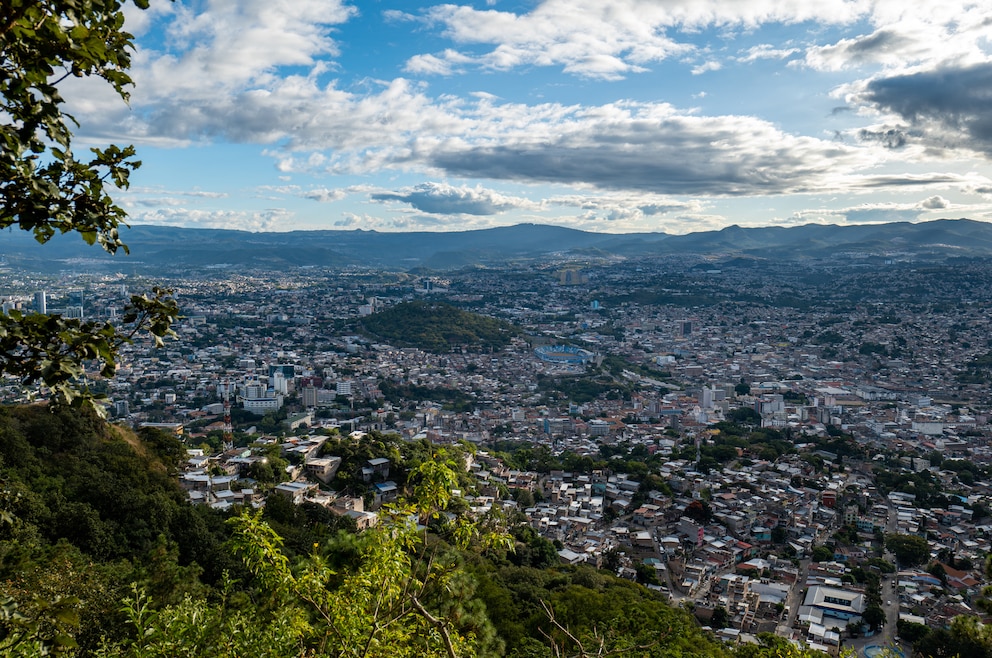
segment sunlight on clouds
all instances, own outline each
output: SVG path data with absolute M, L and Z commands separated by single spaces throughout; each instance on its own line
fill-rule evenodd
M 217 228 L 252 231 L 284 231 L 293 229 L 293 213 L 283 209 L 267 209 L 259 211 L 211 211 L 177 208 L 161 208 L 147 213 L 135 213 L 133 217 L 134 223 L 143 224 L 179 225 L 196 228 Z

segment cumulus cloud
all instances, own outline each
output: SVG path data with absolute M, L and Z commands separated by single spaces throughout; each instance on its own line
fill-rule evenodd
M 811 209 L 799 211 L 793 214 L 794 223 L 827 223 L 836 222 L 850 224 L 864 224 L 909 221 L 914 221 L 918 219 L 923 211 L 919 206 L 912 204 L 878 203 L 868 203 L 844 208 L 820 209 Z
M 910 47 L 917 45 L 912 38 L 891 29 L 880 29 L 870 35 L 842 40 L 834 44 L 811 48 L 806 52 L 805 63 L 812 68 L 826 70 L 839 70 L 847 67 L 878 63 L 894 63 L 904 61 Z M 920 43 L 916 54 L 920 55 L 925 50 Z
M 879 111 L 896 115 L 918 132 L 920 140 L 929 147 L 940 149 L 966 149 L 992 156 L 992 123 L 989 112 L 990 102 L 989 91 L 992 87 L 992 61 L 968 66 L 948 65 L 937 69 L 899 75 L 878 77 L 865 83 L 862 90 L 854 94 L 854 99 Z
M 872 32 L 852 37 L 845 37 L 834 43 L 810 46 L 806 53 L 803 63 L 814 69 L 833 71 L 870 66 L 881 66 L 893 71 L 899 71 L 911 66 L 935 67 L 945 62 L 974 63 L 985 60 L 989 28 L 987 21 L 987 6 L 968 0 L 917 0 L 911 3 L 900 0 L 875 0 L 865 5 L 865 21 L 874 28 Z
M 934 195 L 922 201 L 920 205 L 923 209 L 930 210 L 947 209 L 950 205 L 948 200 L 938 195 Z
M 432 7 L 423 18 L 428 25 L 442 25 L 446 36 L 466 48 L 482 48 L 478 55 L 461 54 L 479 67 L 502 70 L 523 66 L 553 66 L 582 77 L 605 79 L 617 79 L 643 70 L 652 63 L 694 52 L 696 47 L 687 40 L 680 41 L 670 33 L 682 31 L 693 32 L 706 27 L 741 27 L 749 29 L 767 23 L 795 23 L 814 20 L 830 23 L 848 23 L 866 14 L 866 5 L 858 0 L 827 0 L 820 2 L 803 2 L 752 0 L 723 1 L 711 0 L 543 0 L 524 14 L 448 4 Z M 417 60 L 411 67 L 422 66 L 424 60 Z M 435 59 L 447 60 L 448 54 Z
M 208 0 L 195 6 L 176 3 L 167 10 L 154 12 L 164 33 L 155 46 L 138 48 L 132 58 L 131 77 L 136 81 L 130 100 L 132 111 L 122 108 L 120 100 L 106 84 L 91 79 L 68 79 L 64 91 L 74 114 L 94 117 L 99 137 L 114 137 L 124 132 L 132 140 L 163 144 L 180 143 L 212 135 L 242 131 L 258 134 L 273 117 L 257 110 L 265 109 L 265 99 L 278 89 L 283 95 L 326 71 L 338 48 L 330 29 L 354 16 L 357 11 L 340 0 L 247 0 L 236 2 Z M 240 100 L 252 101 L 225 131 L 214 129 L 213 124 L 225 121 L 225 113 Z M 148 16 L 139 12 L 128 11 L 128 29 L 134 21 L 139 32 L 147 28 Z
M 145 194 L 166 195 L 174 197 L 186 197 L 210 199 L 219 199 L 229 197 L 228 193 L 224 192 L 220 192 L 199 190 L 166 190 L 158 187 L 138 186 L 133 186 L 127 189 L 130 194 Z
M 703 63 L 692 68 L 691 73 L 694 75 L 700 75 L 707 72 L 720 70 L 723 66 L 720 62 L 711 60 Z
M 471 230 L 489 228 L 497 225 L 486 217 L 445 215 L 405 215 L 386 217 L 366 214 L 346 213 L 332 224 L 338 229 L 387 231 L 442 231 L 454 229 L 461 230 Z
M 673 198 L 647 194 L 625 194 L 615 193 L 603 195 L 562 195 L 549 197 L 546 201 L 547 206 L 574 207 L 584 211 L 584 216 L 588 218 L 601 218 L 609 220 L 623 219 L 628 220 L 642 220 L 647 217 L 667 215 L 689 211 L 698 212 L 702 204 L 697 201 L 683 201 Z
M 300 195 L 304 198 L 324 203 L 336 201 L 343 199 L 346 195 L 346 191 L 339 189 L 330 189 L 322 187 L 316 187 L 305 191 Z
M 397 192 L 378 192 L 370 195 L 371 200 L 383 202 L 396 201 L 408 204 L 419 211 L 434 214 L 494 215 L 513 209 L 525 207 L 534 207 L 533 203 L 525 199 L 505 196 L 494 191 L 477 186 L 473 188 L 467 187 L 455 187 L 448 184 L 429 182 Z
M 446 49 L 441 55 L 427 54 L 420 54 L 409 59 L 404 67 L 407 72 L 417 75 L 450 75 L 461 70 L 466 65 L 472 63 L 472 59 L 452 49 Z
M 601 82 L 625 78 L 672 58 L 692 74 L 770 59 L 790 59 L 822 71 L 856 68 L 868 77 L 838 90 L 846 95 L 847 127 L 873 110 L 875 125 L 847 128 L 848 143 L 800 135 L 771 120 L 727 114 L 704 116 L 663 103 L 621 101 L 591 105 L 505 103 L 492 94 L 429 93 L 428 82 L 405 79 L 335 79 L 339 49 L 335 29 L 358 14 L 345 0 L 204 0 L 198 4 L 162 3 L 150 13 L 129 11 L 129 28 L 142 34 L 156 17 L 163 28 L 135 53 L 132 73 L 137 83 L 128 110 L 104 86 L 101 93 L 84 81 L 70 81 L 71 108 L 91 136 L 160 146 L 217 141 L 261 144 L 282 174 L 414 174 L 419 177 L 562 184 L 576 189 L 581 221 L 643 222 L 647 220 L 718 222 L 718 218 L 671 199 L 695 195 L 725 197 L 908 188 L 919 199 L 936 189 L 989 190 L 988 180 L 945 173 L 898 173 L 897 165 L 916 165 L 927 155 L 953 156 L 952 149 L 992 155 L 992 129 L 984 93 L 992 87 L 992 65 L 979 40 L 990 33 L 982 3 L 959 0 L 820 0 L 539 0 L 518 11 L 440 4 L 420 13 L 386 12 L 393 25 L 422 29 L 453 46 L 411 56 L 404 65 L 410 76 L 451 76 L 480 69 L 495 71 L 549 67 L 592 80 L 575 83 L 605 89 Z M 371 201 L 405 206 L 392 229 L 425 221 L 441 227 L 455 215 L 481 226 L 499 214 L 544 212 L 548 206 L 483 188 L 429 183 L 407 189 L 370 191 Z M 761 43 L 745 50 L 701 44 L 700 33 L 726 38 L 759 29 L 810 22 L 805 42 Z M 324 203 L 343 199 L 347 191 L 318 186 L 266 190 L 280 206 L 289 195 Z M 155 190 L 127 197 L 132 205 L 181 212 L 188 204 L 179 193 Z M 832 43 L 809 44 L 836 30 L 814 27 L 843 27 L 844 38 Z M 614 198 L 587 200 L 604 191 L 625 193 Z M 248 225 L 270 220 L 232 215 Z M 189 222 L 221 221 L 207 213 Z M 358 226 L 386 226 L 368 219 Z M 706 104 L 717 108 L 719 94 Z

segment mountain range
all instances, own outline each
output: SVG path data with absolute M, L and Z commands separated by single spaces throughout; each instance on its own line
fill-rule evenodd
M 345 268 L 366 266 L 394 270 L 441 270 L 496 265 L 512 261 L 558 258 L 591 259 L 604 257 L 643 258 L 655 256 L 695 255 L 713 258 L 796 259 L 824 259 L 842 254 L 939 260 L 954 257 L 992 257 L 992 223 L 961 219 L 943 219 L 926 222 L 842 226 L 813 224 L 791 227 L 744 228 L 736 225 L 719 230 L 677 235 L 661 233 L 605 234 L 547 225 L 524 224 L 488 229 L 438 233 L 426 232 L 392 233 L 358 230 L 301 231 L 257 233 L 233 230 L 137 225 L 120 231 L 131 252 L 112 256 L 71 234 L 57 236 L 45 245 L 38 244 L 30 233 L 10 228 L 0 240 L 0 260 L 10 269 L 30 271 L 89 270 L 121 271 L 130 273 L 190 271 L 229 268 L 281 270 L 303 267 Z

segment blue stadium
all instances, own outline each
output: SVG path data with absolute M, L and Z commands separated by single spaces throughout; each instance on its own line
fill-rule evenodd
M 535 349 L 535 354 L 543 361 L 552 363 L 571 364 L 575 365 L 588 363 L 595 357 L 594 353 L 577 347 L 562 345 L 554 345 L 552 346 L 542 346 Z

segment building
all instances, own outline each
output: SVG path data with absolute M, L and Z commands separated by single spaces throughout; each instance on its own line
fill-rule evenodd
M 291 364 L 269 364 L 268 369 L 268 375 L 271 382 L 271 379 L 277 372 L 282 374 L 287 379 L 292 380 L 295 376 L 295 365 Z
M 272 411 L 275 411 L 281 408 L 283 403 L 283 396 L 280 394 L 272 394 L 271 396 L 267 395 L 256 397 L 246 397 L 242 398 L 242 408 L 245 410 L 257 415 L 264 415 Z
M 114 404 L 115 416 L 119 418 L 124 418 L 128 416 L 130 412 L 129 409 L 129 404 L 128 400 L 124 399 L 125 400 L 117 400 Z
M 313 386 L 307 386 L 302 389 L 301 396 L 303 406 L 307 408 L 312 408 L 318 406 L 318 399 L 317 388 Z
M 274 491 L 279 494 L 285 496 L 290 499 L 293 503 L 298 505 L 302 503 L 306 495 L 317 489 L 317 485 L 303 482 L 286 482 L 280 484 L 275 487 Z
M 551 363 L 567 364 L 572 365 L 580 365 L 591 362 L 595 357 L 595 354 L 586 350 L 572 346 L 562 345 L 540 346 L 534 350 L 536 356 L 543 361 Z
M 803 605 L 818 613 L 822 617 L 830 617 L 844 621 L 859 619 L 867 607 L 866 597 L 864 593 L 826 586 L 815 585 L 808 589 Z
M 315 458 L 306 462 L 305 467 L 306 472 L 327 485 L 334 478 L 339 467 L 342 461 L 341 457 L 334 456 L 329 457 Z
M 34 310 L 38 313 L 43 314 L 47 314 L 47 295 L 45 291 L 38 291 L 34 293 Z

